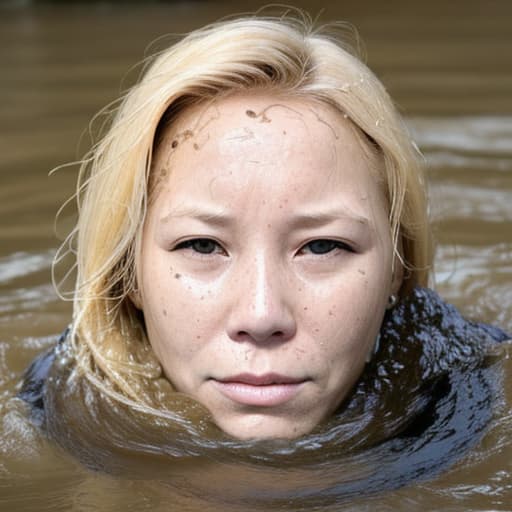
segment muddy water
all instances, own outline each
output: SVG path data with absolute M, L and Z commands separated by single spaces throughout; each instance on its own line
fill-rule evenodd
M 128 86 L 136 75 L 129 68 L 141 59 L 148 44 L 163 34 L 180 33 L 232 13 L 256 9 L 262 2 L 176 2 L 141 8 L 132 4 L 110 7 L 105 3 L 90 6 L 0 7 L 0 387 L 0 510 L 20 511 L 33 510 L 227 510 L 218 496 L 212 502 L 208 491 L 233 477 L 250 487 L 254 474 L 235 474 L 229 466 L 220 466 L 214 476 L 206 475 L 202 490 L 179 494 L 153 479 L 133 480 L 89 471 L 44 440 L 27 421 L 24 406 L 12 398 L 22 370 L 70 321 L 70 304 L 57 299 L 51 284 L 50 265 L 57 244 L 53 222 L 58 206 L 72 193 L 76 169 L 64 169 L 48 178 L 49 169 L 79 157 L 87 147 L 87 123 L 95 112 L 116 97 L 121 87 Z M 436 289 L 470 317 L 495 323 L 512 332 L 512 30 L 512 5 L 508 2 L 370 2 L 326 2 L 322 20 L 345 19 L 357 26 L 365 42 L 369 65 L 379 74 L 406 115 L 414 137 L 427 159 L 438 248 L 436 260 Z M 497 413 L 481 443 L 453 467 L 433 479 L 374 497 L 363 497 L 333 508 L 337 510 L 512 510 L 512 364 L 510 358 L 503 361 L 506 403 Z M 319 2 L 294 2 L 317 15 Z M 65 210 L 59 229 L 64 233 L 71 219 Z M 280 477 L 271 477 L 269 487 L 275 486 Z M 190 473 L 206 471 L 192 466 Z M 241 510 L 252 509 L 250 500 Z

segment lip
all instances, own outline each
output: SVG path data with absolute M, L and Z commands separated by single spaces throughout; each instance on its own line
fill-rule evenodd
M 290 377 L 275 373 L 269 373 L 261 375 L 257 375 L 248 373 L 243 373 L 220 379 L 212 379 L 212 382 L 216 389 L 227 398 L 241 405 L 265 407 L 271 407 L 281 405 L 289 401 L 295 397 L 303 386 L 310 379 Z

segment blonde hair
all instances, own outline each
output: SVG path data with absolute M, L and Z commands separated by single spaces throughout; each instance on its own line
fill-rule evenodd
M 382 182 L 389 206 L 389 219 L 396 250 L 406 270 L 401 294 L 408 293 L 415 285 L 426 285 L 431 259 L 430 234 L 423 177 L 417 151 L 380 80 L 336 37 L 323 30 L 314 30 L 308 19 L 249 17 L 218 23 L 196 31 L 155 57 L 138 84 L 127 93 L 112 120 L 107 133 L 83 161 L 78 181 L 77 198 L 79 218 L 71 237 L 77 248 L 76 260 L 77 272 L 71 340 L 77 361 L 76 370 L 109 394 L 129 403 L 151 406 L 157 404 L 148 389 L 161 375 L 161 370 L 145 336 L 143 319 L 128 297 L 136 288 L 135 264 L 148 202 L 148 184 L 156 133 L 162 120 L 191 104 L 231 93 L 257 89 L 321 101 L 338 110 L 360 130 L 382 159 Z

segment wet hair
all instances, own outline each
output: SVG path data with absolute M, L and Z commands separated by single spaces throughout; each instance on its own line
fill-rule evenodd
M 129 298 L 137 290 L 136 265 L 150 193 L 150 178 L 153 154 L 162 130 L 187 107 L 231 94 L 255 91 L 320 102 L 334 108 L 357 128 L 368 146 L 379 158 L 380 182 L 389 207 L 389 221 L 395 252 L 405 271 L 400 293 L 405 296 L 417 285 L 426 285 L 431 264 L 431 246 L 425 187 L 419 154 L 383 85 L 343 40 L 343 26 L 316 28 L 303 16 L 279 17 L 245 17 L 214 24 L 193 32 L 152 59 L 141 79 L 123 98 L 105 134 L 83 161 L 79 174 L 77 198 L 79 218 L 69 240 L 76 249 L 77 280 L 73 298 L 73 317 L 70 338 L 77 362 L 75 370 L 99 388 L 123 401 L 151 407 L 156 399 L 148 390 L 161 376 L 161 368 L 146 338 L 143 316 Z

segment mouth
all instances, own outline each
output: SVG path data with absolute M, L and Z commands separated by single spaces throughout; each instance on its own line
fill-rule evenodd
M 249 406 L 272 407 L 284 404 L 294 398 L 309 379 L 305 378 L 296 378 L 275 373 L 271 373 L 260 375 L 245 373 L 219 379 L 211 379 L 213 384 L 219 392 L 227 398 L 239 404 Z

